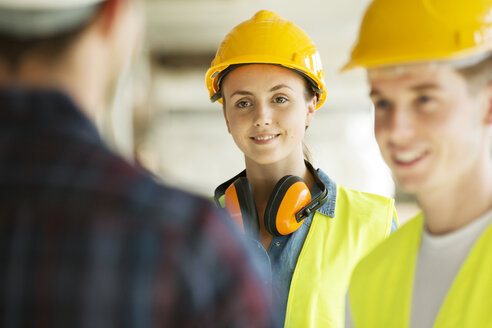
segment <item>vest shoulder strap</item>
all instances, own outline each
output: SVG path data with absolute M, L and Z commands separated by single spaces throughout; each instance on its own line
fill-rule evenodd
M 371 249 L 389 235 L 394 211 L 394 200 L 385 197 L 356 191 L 337 185 L 335 212 L 334 218 L 316 211 L 298 260 L 292 279 L 287 306 L 285 327 L 336 327 L 343 326 L 345 299 L 351 273 L 356 263 Z
M 351 278 L 349 293 L 351 310 L 354 323 L 356 327 L 406 327 L 408 322 L 415 264 L 422 230 L 422 217 L 420 215 L 405 224 L 377 247 L 357 265 Z M 392 311 L 390 316 L 387 311 Z
M 492 293 L 492 224 L 487 229 L 479 238 L 471 250 L 469 255 L 464 262 L 453 283 L 447 295 L 441 308 L 435 323 L 435 327 L 492 327 L 492 301 L 490 300 Z

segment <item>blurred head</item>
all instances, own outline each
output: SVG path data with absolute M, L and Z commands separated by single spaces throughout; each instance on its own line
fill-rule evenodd
M 3 85 L 11 83 L 47 87 L 51 87 L 55 84 L 69 84 L 81 76 L 89 79 L 78 88 L 89 88 L 95 83 L 100 84 L 99 89 L 105 89 L 101 96 L 106 96 L 125 65 L 133 55 L 140 30 L 141 19 L 136 0 L 66 0 L 62 1 L 48 0 L 0 0 L 0 80 Z
M 407 0 L 403 1 L 375 0 L 370 5 L 362 22 L 358 40 L 352 52 L 351 58 L 345 69 L 360 66 L 367 69 L 371 98 L 374 104 L 375 116 L 375 133 L 382 155 L 402 188 L 410 192 L 419 193 L 442 187 L 466 176 L 489 160 L 492 90 L 490 78 L 492 63 L 489 51 L 492 44 L 492 22 L 489 17 L 492 6 L 492 1 L 426 0 Z
M 224 79 L 222 86 L 222 92 L 224 107 L 224 115 L 228 130 L 238 147 L 244 154 L 247 162 L 251 161 L 260 164 L 273 164 L 290 158 L 297 159 L 303 156 L 303 148 L 302 141 L 307 127 L 311 124 L 315 111 L 317 99 L 310 86 L 304 77 L 288 68 L 266 64 L 252 64 L 241 66 L 231 71 Z
M 454 68 L 448 65 L 417 64 L 402 68 L 373 68 L 368 71 L 368 78 L 371 90 L 371 98 L 374 104 L 375 124 L 375 135 L 383 157 L 403 189 L 416 193 L 438 188 L 461 178 L 480 167 L 489 155 L 490 126 L 492 122 L 492 89 L 490 85 L 471 91 L 469 81 Z

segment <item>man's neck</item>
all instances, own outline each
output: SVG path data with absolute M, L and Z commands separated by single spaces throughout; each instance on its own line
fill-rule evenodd
M 459 229 L 478 218 L 492 208 L 492 166 L 491 159 L 488 157 L 474 169 L 469 171 L 459 179 L 454 180 L 450 178 L 450 183 L 426 192 L 417 194 L 417 200 L 424 214 L 426 227 L 430 233 L 437 235 L 445 234 Z

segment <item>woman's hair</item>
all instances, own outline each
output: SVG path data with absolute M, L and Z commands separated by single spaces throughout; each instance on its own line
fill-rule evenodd
M 312 156 L 311 152 L 306 144 L 304 142 L 302 143 L 304 159 L 309 162 L 312 163 Z

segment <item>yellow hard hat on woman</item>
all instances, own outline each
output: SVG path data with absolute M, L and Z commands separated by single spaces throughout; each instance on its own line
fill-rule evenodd
M 409 62 L 451 60 L 461 59 L 490 51 L 492 47 L 492 0 L 485 0 L 374 0 L 367 10 L 362 22 L 359 33 L 359 38 L 352 52 L 350 60 L 343 69 L 348 69 L 358 66 L 367 68 L 400 64 Z
M 258 12 L 250 19 L 236 26 L 223 40 L 210 67 L 206 73 L 206 84 L 212 101 L 221 100 L 220 85 L 221 80 L 228 71 L 227 69 L 233 65 L 250 64 L 257 63 L 280 65 L 298 72 L 310 81 L 318 98 L 316 110 L 322 105 L 326 98 L 326 88 L 324 80 L 324 74 L 320 57 L 315 45 L 308 35 L 299 27 L 272 12 L 264 10 Z

